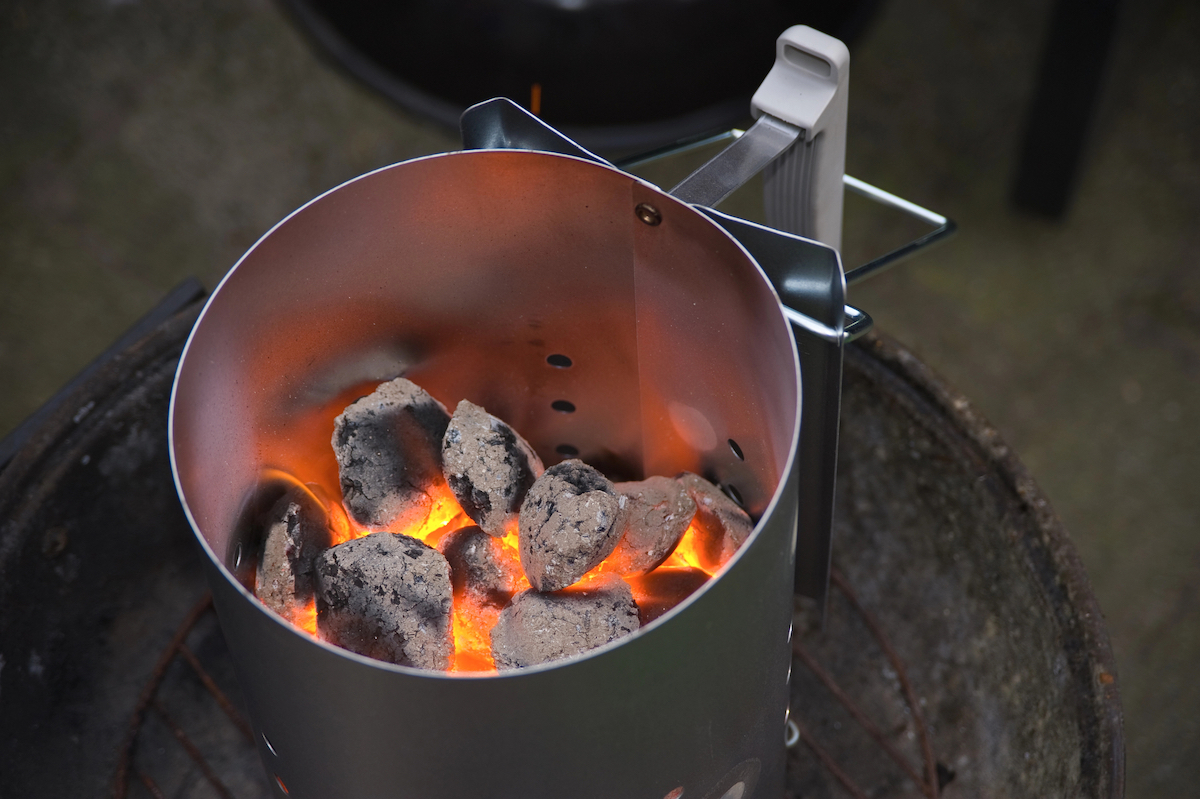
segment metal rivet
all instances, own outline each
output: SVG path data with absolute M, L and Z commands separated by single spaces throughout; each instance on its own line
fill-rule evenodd
M 635 212 L 640 220 L 644 223 L 651 226 L 658 226 L 662 221 L 662 215 L 660 211 L 652 205 L 645 203 L 640 203 L 635 207 Z

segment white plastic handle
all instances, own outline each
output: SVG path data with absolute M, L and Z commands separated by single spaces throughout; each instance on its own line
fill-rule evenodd
M 764 113 L 803 129 L 803 135 L 789 149 L 767 167 L 764 173 L 764 197 L 767 223 L 773 227 L 818 240 L 840 250 L 841 239 L 849 72 L 849 51 L 841 41 L 806 26 L 792 26 L 777 39 L 775 64 L 753 97 L 750 110 L 756 119 Z

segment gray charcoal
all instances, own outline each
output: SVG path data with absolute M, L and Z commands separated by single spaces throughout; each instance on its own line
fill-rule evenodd
M 291 619 L 297 607 L 307 604 L 314 595 L 314 574 L 316 558 L 332 544 L 327 512 L 324 507 L 307 492 L 298 488 L 290 488 L 268 512 L 264 540 L 256 574 L 256 595 L 264 605 L 285 618 Z
M 638 611 L 628 584 L 616 576 L 610 575 L 585 587 L 577 587 L 555 593 L 521 592 L 502 613 L 491 632 L 492 652 L 497 669 L 503 670 L 536 665 L 575 655 L 603 645 L 635 631 L 640 627 Z
M 642 481 L 615 484 L 616 490 L 626 498 L 626 524 L 624 534 L 612 556 L 612 564 L 621 574 L 643 574 L 656 568 L 670 555 L 691 522 L 697 506 L 680 481 L 660 476 L 655 476 Z
M 728 497 L 716 486 L 695 474 L 684 472 L 678 478 L 698 507 L 693 521 L 697 537 L 697 549 L 702 567 L 711 571 L 720 567 L 732 556 L 753 531 L 754 524 L 746 512 Z
M 521 565 L 532 587 L 538 591 L 556 591 L 572 585 L 613 551 L 623 532 L 624 516 L 622 509 L 626 501 L 617 494 L 614 485 L 598 471 L 579 460 L 567 460 L 549 468 L 530 488 L 519 514 L 519 549 Z
M 443 670 L 449 668 L 454 650 L 452 631 L 452 592 L 449 566 L 443 554 L 412 537 L 380 531 L 330 548 L 318 559 L 316 574 L 318 633 L 328 642 L 365 656 L 401 665 Z
M 517 563 L 503 552 L 504 545 L 497 539 L 488 535 L 476 526 L 472 525 L 447 534 L 438 543 L 438 547 L 449 563 L 453 588 L 456 598 L 461 596 L 475 603 L 503 607 L 516 591 L 521 574 Z
M 425 522 L 435 502 L 430 493 L 446 489 L 441 466 L 441 442 L 449 421 L 449 415 L 443 405 L 415 384 L 402 377 L 380 385 L 373 393 L 354 402 L 336 419 L 332 442 L 337 460 L 344 504 L 355 521 L 366 528 L 400 530 Z
M 515 521 L 526 493 L 543 471 L 543 464 L 530 446 L 505 422 L 487 413 L 483 408 L 464 400 L 458 405 L 442 440 L 443 471 L 447 482 L 465 512 L 488 535 L 503 537 L 509 524 Z

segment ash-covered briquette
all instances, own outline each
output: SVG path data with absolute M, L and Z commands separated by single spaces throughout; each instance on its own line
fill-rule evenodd
M 375 392 L 352 403 L 336 420 L 332 442 L 337 460 L 344 504 L 355 521 L 366 528 L 401 530 L 426 521 L 435 502 L 430 492 L 445 486 L 441 463 L 441 442 L 450 418 L 444 406 L 417 385 L 401 377 L 378 386 Z
M 659 568 L 647 574 L 627 578 L 635 593 L 641 626 L 645 626 L 672 609 L 697 590 L 711 577 L 701 569 L 687 567 L 685 568 Z
M 307 492 L 296 488 L 291 488 L 273 505 L 266 517 L 266 530 L 256 575 L 256 595 L 264 605 L 285 618 L 291 619 L 296 609 L 308 603 L 314 595 L 314 574 L 316 558 L 332 544 L 328 515 L 325 508 Z
M 705 569 L 714 570 L 724 564 L 750 535 L 754 526 L 748 514 L 712 483 L 692 473 L 684 472 L 677 478 L 696 504 L 697 510 L 693 522 L 696 532 L 697 552 L 700 557 L 700 565 Z
M 417 539 L 401 534 L 379 532 L 332 547 L 318 559 L 316 571 L 318 633 L 325 641 L 366 656 L 401 665 L 441 670 L 450 667 L 454 649 L 452 630 L 452 593 L 449 564 L 442 554 Z
M 516 591 L 521 572 L 512 558 L 504 556 L 502 543 L 473 525 L 448 533 L 438 542 L 438 549 L 448 560 L 454 593 L 478 604 L 489 604 L 499 607 L 504 606 Z
M 492 653 L 497 669 L 504 670 L 536 665 L 575 655 L 603 645 L 639 629 L 638 611 L 628 584 L 616 576 L 611 575 L 586 587 L 577 587 L 556 593 L 522 592 L 502 612 L 491 633 Z
M 492 536 L 503 537 L 509 524 L 515 520 L 526 493 L 543 471 L 543 464 L 530 446 L 506 423 L 486 412 L 483 408 L 464 400 L 457 405 L 441 443 L 444 477 L 464 511 L 483 531 Z
M 578 460 L 571 459 L 552 466 L 530 488 L 519 514 L 519 551 L 521 565 L 532 587 L 543 592 L 560 590 L 573 584 L 610 554 L 616 546 L 624 530 L 623 498 L 618 495 L 612 483 L 597 470 Z
M 696 505 L 680 481 L 661 476 L 654 476 L 642 481 L 614 484 L 618 493 L 626 498 L 625 512 L 626 520 L 625 531 L 610 560 L 615 569 L 622 574 L 643 574 L 656 568 L 671 554 L 691 522 L 696 510 Z

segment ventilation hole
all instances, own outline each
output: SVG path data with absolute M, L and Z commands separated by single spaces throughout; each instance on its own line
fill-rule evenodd
M 281 791 L 286 795 L 290 793 L 288 789 L 283 781 L 278 774 L 275 774 L 274 777 Z
M 557 453 L 566 457 L 575 457 L 579 455 L 579 451 L 578 448 L 572 445 L 563 443 L 557 446 L 555 450 Z
M 724 492 L 728 496 L 740 507 L 745 508 L 745 503 L 739 491 L 731 484 L 726 484 L 722 486 Z
M 238 543 L 236 547 L 233 559 L 233 565 L 234 569 L 240 568 L 243 556 L 243 551 L 242 544 Z
M 265 745 L 269 751 L 272 755 L 278 757 L 278 755 L 275 749 L 270 741 L 264 733 L 262 735 L 262 739 Z
M 576 411 L 576 406 L 568 400 L 556 400 L 551 403 L 551 407 L 555 410 L 562 413 L 572 413 Z
M 744 453 L 736 441 L 731 438 L 727 440 L 733 454 L 740 460 L 745 461 Z
M 573 362 L 568 356 L 561 354 L 551 354 L 546 359 L 547 363 L 552 366 L 559 368 L 567 368 L 571 366 Z

